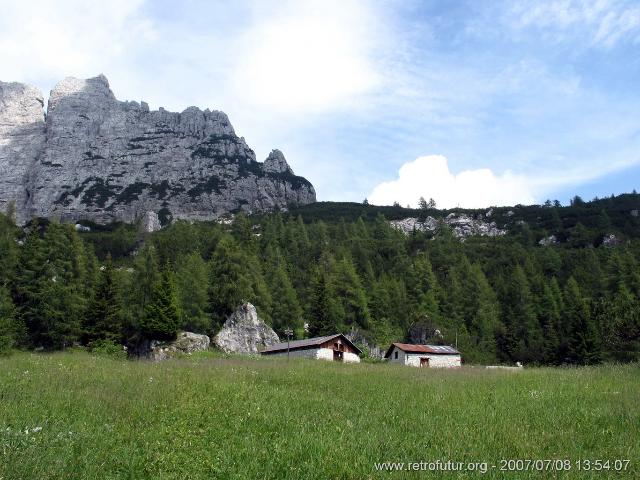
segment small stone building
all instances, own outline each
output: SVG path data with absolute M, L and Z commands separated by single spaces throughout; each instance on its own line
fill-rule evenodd
M 342 333 L 333 335 L 293 341 L 280 343 L 265 348 L 261 353 L 262 355 L 277 356 L 282 356 L 286 357 L 288 350 L 290 358 L 305 358 L 318 359 L 348 363 L 359 363 L 361 351 Z
M 397 343 L 393 343 L 386 352 L 385 357 L 391 363 L 398 363 L 404 365 L 416 367 L 441 368 L 452 368 L 461 367 L 462 362 L 460 353 L 454 348 L 449 346 L 431 345 L 421 345 Z

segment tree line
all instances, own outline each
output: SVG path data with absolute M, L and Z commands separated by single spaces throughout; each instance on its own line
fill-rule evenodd
M 215 335 L 230 313 L 245 300 L 255 304 L 260 315 L 280 336 L 287 327 L 293 329 L 297 338 L 357 330 L 370 342 L 384 348 L 393 341 L 415 341 L 457 345 L 467 363 L 522 362 L 533 364 L 591 364 L 609 360 L 634 361 L 640 356 L 640 252 L 638 239 L 610 248 L 570 243 L 544 247 L 537 245 L 525 228 L 501 238 L 474 237 L 461 242 L 443 225 L 437 234 L 416 232 L 407 236 L 393 229 L 384 215 L 329 222 L 276 213 L 253 218 L 239 213 L 230 224 L 177 222 L 154 234 L 137 233 L 135 226 L 115 225 L 86 234 L 77 232 L 74 226 L 36 219 L 23 229 L 15 226 L 9 217 L 0 214 L 0 351 L 15 348 L 63 349 L 78 343 L 90 346 L 106 342 L 134 346 L 147 339 L 172 339 L 180 329 Z

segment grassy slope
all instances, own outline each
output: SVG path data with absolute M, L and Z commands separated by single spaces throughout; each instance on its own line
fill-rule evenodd
M 469 369 L 457 371 L 420 370 L 388 365 L 342 365 L 322 362 L 208 358 L 176 360 L 158 364 L 112 360 L 80 353 L 38 354 L 21 353 L 0 361 L 0 478 L 292 478 L 404 478 L 416 475 L 374 472 L 373 462 L 386 461 L 456 460 L 497 462 L 500 458 L 630 459 L 632 471 L 624 475 L 609 473 L 587 475 L 574 471 L 561 478 L 632 478 L 640 473 L 638 437 L 640 430 L 640 370 L 637 365 L 573 369 L 533 369 L 518 373 Z M 552 476 L 535 473 L 506 475 L 491 472 L 483 478 L 546 478 Z M 441 473 L 421 474 L 435 478 L 461 478 Z M 42 431 L 24 433 L 40 426 Z

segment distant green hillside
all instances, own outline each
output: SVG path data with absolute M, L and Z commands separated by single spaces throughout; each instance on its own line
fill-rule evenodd
M 299 337 L 357 330 L 372 344 L 383 348 L 394 340 L 457 344 L 467 362 L 480 363 L 592 364 L 607 360 L 630 361 L 640 358 L 640 217 L 640 195 L 632 194 L 588 202 L 577 199 L 570 205 L 519 206 L 477 210 L 421 210 L 348 203 L 319 203 L 281 213 L 248 216 L 242 213 L 223 223 L 178 221 L 154 233 L 144 233 L 135 225 L 117 224 L 102 226 L 82 221 L 91 231 L 76 231 L 75 227 L 41 220 L 22 230 L 0 215 L 0 344 L 57 349 L 79 342 L 111 341 L 132 344 L 156 335 L 171 336 L 179 328 L 214 334 L 229 314 L 240 302 L 251 301 L 279 334 L 291 327 Z M 457 237 L 460 233 L 444 222 L 451 213 L 482 223 L 495 222 L 506 235 Z M 433 231 L 401 233 L 389 221 L 412 217 L 423 218 L 436 218 Z M 555 237 L 544 246 L 539 241 Z
M 379 213 L 389 220 L 397 220 L 406 218 L 431 216 L 438 219 L 451 214 L 464 214 L 474 217 L 492 211 L 491 221 L 495 221 L 501 227 L 505 227 L 514 234 L 521 229 L 513 227 L 520 221 L 526 222 L 532 233 L 540 238 L 544 235 L 557 234 L 564 240 L 568 239 L 570 229 L 574 228 L 578 223 L 587 228 L 594 236 L 605 231 L 612 233 L 618 233 L 630 238 L 637 238 L 640 234 L 640 215 L 631 215 L 635 211 L 640 211 L 640 194 L 632 193 L 584 202 L 576 196 L 571 206 L 563 206 L 549 202 L 545 205 L 539 205 L 485 208 L 481 209 L 418 209 L 395 206 L 377 206 L 368 204 L 347 202 L 320 202 L 290 209 L 290 215 L 302 217 L 305 222 L 309 223 L 320 220 L 330 223 L 341 221 L 353 222 L 361 217 L 365 220 L 374 220 Z

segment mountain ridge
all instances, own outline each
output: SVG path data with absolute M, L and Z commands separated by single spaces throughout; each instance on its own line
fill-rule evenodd
M 145 102 L 119 101 L 112 92 L 107 77 L 100 75 L 86 80 L 68 77 L 57 84 L 51 92 L 45 114 L 43 95 L 35 88 L 24 84 L 0 82 L 0 171 L 4 174 L 0 180 L 0 208 L 5 210 L 13 205 L 20 224 L 32 217 L 59 218 L 64 221 L 90 220 L 100 224 L 116 221 L 134 222 L 150 214 L 165 224 L 174 218 L 190 220 L 209 220 L 234 211 L 264 211 L 285 209 L 293 205 L 304 205 L 315 201 L 315 191 L 311 183 L 303 177 L 296 176 L 280 150 L 273 150 L 264 163 L 258 162 L 253 151 L 242 137 L 237 136 L 226 114 L 220 111 L 190 107 L 179 113 L 166 111 L 163 107 L 151 111 Z

